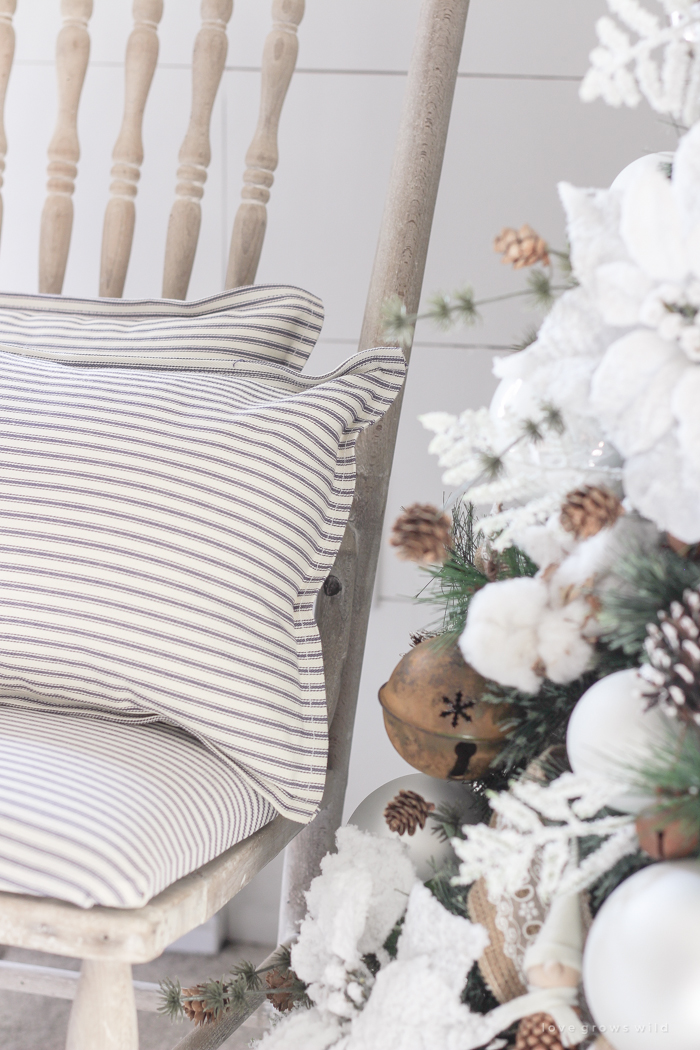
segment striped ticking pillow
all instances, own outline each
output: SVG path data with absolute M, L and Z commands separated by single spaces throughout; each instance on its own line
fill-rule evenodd
M 72 363 L 132 366 L 229 368 L 232 358 L 268 362 L 301 369 L 317 340 L 323 321 L 323 308 L 319 298 L 298 288 L 286 286 L 256 286 L 230 290 L 196 301 L 99 299 L 87 300 L 59 296 L 0 293 L 0 343 L 7 350 Z
M 182 729 L 161 723 L 135 726 L 77 713 L 18 709 L 0 706 L 0 891 L 55 897 L 82 906 L 140 907 L 170 884 L 197 869 L 270 821 L 276 814 L 271 804 L 260 796 L 232 766 Z
M 326 771 L 327 733 L 322 654 L 313 612 L 316 593 L 331 567 L 342 538 L 354 490 L 355 444 L 359 431 L 382 416 L 402 385 L 406 365 L 399 349 L 362 352 L 327 377 L 311 378 L 288 369 L 236 361 L 227 373 L 79 367 L 0 352 L 0 698 L 7 705 L 65 711 L 73 708 L 136 723 L 158 720 L 174 723 L 202 740 L 284 815 L 306 823 L 319 805 Z

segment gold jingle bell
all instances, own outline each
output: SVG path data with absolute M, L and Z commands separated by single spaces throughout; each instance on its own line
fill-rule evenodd
M 471 780 L 481 778 L 500 751 L 507 732 L 501 726 L 510 705 L 480 701 L 487 687 L 486 680 L 464 661 L 456 642 L 447 644 L 437 638 L 421 642 L 403 657 L 379 692 L 386 730 L 394 747 L 410 765 L 426 774 L 440 779 Z

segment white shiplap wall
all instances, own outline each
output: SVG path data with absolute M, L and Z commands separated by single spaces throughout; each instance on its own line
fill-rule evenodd
M 647 109 L 618 111 L 577 101 L 578 81 L 585 70 L 603 0 L 472 0 L 426 277 L 425 294 L 471 282 L 482 296 L 520 288 L 519 278 L 499 265 L 490 244 L 501 227 L 529 222 L 554 244 L 563 244 L 563 222 L 554 187 L 562 178 L 581 185 L 607 185 L 621 167 L 642 153 L 672 146 L 673 136 Z M 283 113 L 279 167 L 272 193 L 268 234 L 258 277 L 259 282 L 286 281 L 310 288 L 326 301 L 326 325 L 309 368 L 322 372 L 350 354 L 356 346 L 379 223 L 419 0 L 309 0 L 301 28 L 299 64 Z M 7 99 L 8 150 L 0 266 L 0 288 L 36 291 L 39 221 L 44 196 L 46 151 L 55 115 L 53 52 L 60 22 L 59 0 L 19 0 L 16 18 L 17 51 Z M 495 384 L 490 374 L 492 352 L 464 344 L 510 344 L 534 318 L 511 304 L 487 313 L 478 329 L 441 333 L 426 325 L 419 330 L 406 394 L 387 515 L 388 523 L 408 501 L 441 499 L 441 484 L 417 415 L 436 408 L 454 411 L 487 403 Z M 145 160 L 137 204 L 137 226 L 126 296 L 159 296 L 167 219 L 174 192 L 176 160 L 189 112 L 191 45 L 200 20 L 197 0 L 165 0 L 160 59 L 145 117 Z M 255 124 L 259 86 L 257 69 L 269 18 L 269 0 L 235 0 L 227 68 L 212 120 L 212 159 L 205 193 L 202 230 L 189 296 L 207 295 L 222 286 L 231 225 L 239 196 L 244 154 Z M 92 55 L 80 112 L 81 158 L 75 196 L 75 227 L 64 292 L 89 296 L 97 293 L 101 226 L 108 195 L 110 156 L 121 118 L 124 44 L 131 24 L 130 0 L 97 0 L 91 25 Z M 368 640 L 348 794 L 348 813 L 377 785 L 408 770 L 385 737 L 375 694 L 408 644 L 409 631 L 424 624 L 431 614 L 406 600 L 421 584 L 417 570 L 399 563 L 384 547 Z M 278 863 L 267 870 L 230 907 L 231 930 L 241 938 L 274 939 L 279 873 Z

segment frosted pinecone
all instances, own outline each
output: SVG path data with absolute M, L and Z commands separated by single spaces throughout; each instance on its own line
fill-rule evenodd
M 647 692 L 651 706 L 658 703 L 666 714 L 700 724 L 700 593 L 693 589 L 688 589 L 683 593 L 683 602 L 673 601 L 668 612 L 658 612 L 660 623 L 647 625 L 647 638 L 644 646 L 650 662 L 640 668 L 641 677 L 653 688 Z

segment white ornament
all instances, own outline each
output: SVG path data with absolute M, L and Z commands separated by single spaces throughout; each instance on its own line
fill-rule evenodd
M 645 692 L 648 688 L 634 668 L 606 676 L 586 691 L 576 705 L 569 721 L 567 732 L 567 752 L 574 772 L 582 776 L 599 777 L 619 782 L 621 792 L 610 800 L 610 805 L 626 813 L 637 813 L 653 802 L 653 798 L 634 790 L 635 773 L 651 756 L 655 748 L 667 744 L 669 732 L 676 732 L 674 724 L 656 707 L 648 709 Z
M 589 932 L 584 952 L 583 979 L 587 1002 L 600 1030 L 617 1050 L 697 1050 L 700 1043 L 700 863 L 696 859 L 652 865 L 628 878 L 612 893 L 597 915 Z
M 462 824 L 475 824 L 487 818 L 488 806 L 483 797 L 477 795 L 471 786 L 467 784 L 436 779 L 420 773 L 416 773 L 397 778 L 381 786 L 363 800 L 349 819 L 347 823 L 380 837 L 393 839 L 405 843 L 420 880 L 426 881 L 454 858 L 454 852 L 448 840 L 443 842 L 433 830 L 436 826 L 434 821 L 428 819 L 424 828 L 417 827 L 413 835 L 391 831 L 384 818 L 384 809 L 398 794 L 400 790 L 416 792 L 437 809 L 440 804 L 445 804 L 459 811 Z

